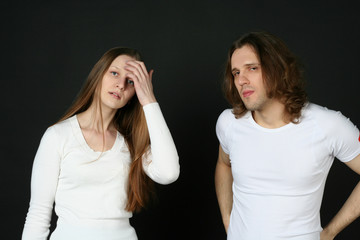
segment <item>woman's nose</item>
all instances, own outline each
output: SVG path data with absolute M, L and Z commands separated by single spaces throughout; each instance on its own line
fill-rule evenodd
M 120 89 L 121 91 L 125 90 L 126 86 L 126 80 L 125 78 L 121 78 L 117 81 L 116 86 L 116 87 Z

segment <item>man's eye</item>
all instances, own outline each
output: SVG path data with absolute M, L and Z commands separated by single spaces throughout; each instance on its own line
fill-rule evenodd
M 256 67 L 251 67 L 250 70 L 252 71 L 254 71 L 258 68 Z
M 240 72 L 238 71 L 236 71 L 232 73 L 234 77 L 238 76 Z
M 116 72 L 111 71 L 111 73 L 110 71 L 111 75 L 116 76 L 118 76 L 118 73 Z
M 131 85 L 134 85 L 134 83 L 131 79 L 127 79 L 127 83 Z

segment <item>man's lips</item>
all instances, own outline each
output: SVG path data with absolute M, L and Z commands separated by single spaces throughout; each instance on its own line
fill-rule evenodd
M 254 91 L 252 90 L 246 90 L 242 92 L 243 97 L 246 97 L 244 98 L 248 97 L 254 93 Z

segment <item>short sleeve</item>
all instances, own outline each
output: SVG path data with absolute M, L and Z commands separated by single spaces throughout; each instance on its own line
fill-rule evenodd
M 225 109 L 220 115 L 217 121 L 216 126 L 216 134 L 220 144 L 223 150 L 226 154 L 229 154 L 230 147 L 229 145 L 230 143 L 228 134 L 228 130 L 230 127 L 232 120 L 233 118 L 234 120 L 234 116 L 230 109 Z
M 332 155 L 338 159 L 343 162 L 347 162 L 353 159 L 360 154 L 360 142 L 359 129 L 351 122 L 349 118 L 345 117 L 341 112 L 337 111 L 329 110 L 325 108 L 320 113 L 318 121 L 319 121 L 318 125 L 324 130 L 328 143 Z
M 336 117 L 334 117 L 334 130 L 333 135 L 334 133 L 335 139 L 333 145 L 334 156 L 343 162 L 347 162 L 353 159 L 360 154 L 360 136 L 359 129 L 351 122 L 349 118 L 347 118 L 340 113 L 342 112 L 336 112 Z

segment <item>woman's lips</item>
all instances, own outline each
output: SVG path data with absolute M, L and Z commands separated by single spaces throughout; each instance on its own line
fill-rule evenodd
M 121 99 L 120 95 L 115 92 L 109 92 L 109 94 L 113 97 L 117 99 Z

